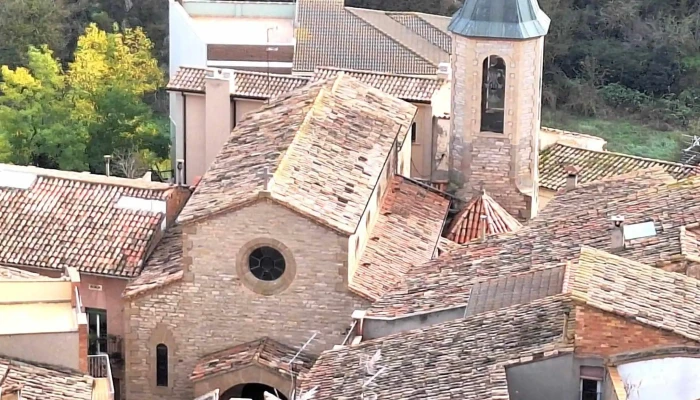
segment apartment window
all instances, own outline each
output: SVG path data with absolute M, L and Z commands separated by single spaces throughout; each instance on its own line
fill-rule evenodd
M 156 346 L 156 382 L 157 386 L 168 386 L 168 349 L 166 345 L 161 343 Z
M 88 354 L 93 355 L 101 354 L 107 352 L 107 321 L 106 310 L 100 309 L 86 308 L 86 312 L 88 321 L 89 344 L 88 349 Z
M 414 121 L 411 126 L 411 142 L 414 143 L 416 142 L 417 138 L 416 128 L 416 124 Z

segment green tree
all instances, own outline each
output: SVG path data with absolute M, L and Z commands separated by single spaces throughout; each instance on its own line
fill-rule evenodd
M 27 51 L 30 46 L 46 45 L 50 48 L 56 50 L 59 57 L 67 56 L 65 51 L 67 42 L 66 31 L 67 27 L 66 22 L 67 10 L 62 0 L 1 0 L 0 5 L 0 65 L 7 65 L 12 68 L 28 64 Z
M 42 167 L 81 170 L 86 168 L 85 148 L 87 141 L 87 133 L 82 124 L 75 122 L 71 117 L 72 105 L 68 102 L 66 80 L 59 64 L 48 47 L 44 46 L 38 49 L 31 46 L 27 52 L 28 68 L 19 67 L 14 70 L 7 66 L 1 68 L 2 77 L 0 103 L 0 161 L 10 162 L 18 164 L 32 164 Z
M 115 25 L 115 31 L 111 33 L 101 30 L 92 23 L 79 39 L 74 56 L 74 62 L 70 64 L 67 77 L 70 88 L 70 96 L 74 104 L 73 117 L 87 125 L 89 140 L 87 151 L 88 162 L 92 171 L 103 172 L 103 155 L 110 154 L 116 150 L 127 148 L 148 149 L 160 157 L 167 157 L 169 140 L 162 123 L 158 122 L 149 106 L 143 100 L 144 96 L 157 90 L 164 85 L 164 76 L 152 54 L 152 43 L 140 28 L 119 30 Z

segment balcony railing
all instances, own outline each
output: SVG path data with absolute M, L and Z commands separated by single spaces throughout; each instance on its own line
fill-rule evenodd
M 114 399 L 114 385 L 111 367 L 109 357 L 107 354 L 101 354 L 97 355 L 88 355 L 88 374 L 94 378 L 103 378 L 107 381 L 109 398 Z

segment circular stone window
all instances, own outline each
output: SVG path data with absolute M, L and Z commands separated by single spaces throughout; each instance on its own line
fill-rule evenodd
M 296 266 L 293 254 L 283 243 L 271 238 L 258 238 L 250 241 L 242 246 L 237 253 L 236 266 L 237 275 L 242 285 L 256 293 L 267 296 L 281 293 L 291 285 L 296 275 Z
M 263 246 L 254 250 L 250 253 L 248 262 L 250 272 L 258 279 L 264 281 L 274 281 L 280 278 L 284 274 L 286 267 L 286 263 L 283 255 L 277 250 L 271 247 Z

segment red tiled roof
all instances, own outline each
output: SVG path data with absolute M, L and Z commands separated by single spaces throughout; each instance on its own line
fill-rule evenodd
M 228 349 L 204 356 L 199 360 L 190 376 L 190 380 L 197 381 L 215 376 L 224 373 L 232 372 L 250 365 L 257 365 L 287 376 L 290 375 L 289 363 L 296 354 L 297 350 L 266 337 L 250 342 L 241 344 Z M 302 351 L 295 361 L 294 373 L 299 373 L 308 371 L 316 358 Z
M 483 192 L 476 196 L 456 215 L 451 224 L 447 234 L 447 238 L 458 244 L 463 244 L 482 236 L 482 230 L 488 235 L 498 234 L 516 231 L 522 227 L 520 223 L 487 194 Z
M 258 200 L 265 188 L 262 174 L 266 167 L 271 175 L 269 193 L 271 199 L 333 230 L 352 234 L 358 225 L 394 142 L 403 143 L 415 114 L 417 107 L 388 95 L 345 74 L 338 74 L 335 78 L 317 82 L 281 95 L 257 112 L 249 114 L 234 130 L 231 136 L 209 168 L 180 216 L 183 223 L 201 219 L 216 213 L 244 206 Z
M 138 275 L 153 239 L 164 221 L 165 216 L 163 212 L 135 210 L 116 206 L 119 200 L 126 197 L 166 201 L 174 189 L 169 185 L 137 180 L 5 165 L 0 165 L 0 264 L 57 269 L 75 267 L 82 272 L 127 277 Z M 27 189 L 3 186 L 2 179 L 16 173 L 36 177 Z
M 620 153 L 590 150 L 557 143 L 547 148 L 539 154 L 539 183 L 541 187 L 552 190 L 558 190 L 565 187 L 567 176 L 566 168 L 570 166 L 578 168 L 578 183 L 584 184 L 611 177 L 625 174 L 654 167 L 661 167 L 674 178 L 679 179 L 700 174 L 700 168 L 688 165 L 660 160 L 643 158 Z
M 77 371 L 65 368 L 21 361 L 6 357 L 0 356 L 0 387 L 3 393 L 21 390 L 21 398 L 28 400 L 91 400 L 93 388 L 94 379 Z
M 226 71 L 231 73 L 233 81 L 231 87 L 231 95 L 235 97 L 241 97 L 259 99 L 268 99 L 308 84 L 310 79 L 306 77 L 277 74 L 268 74 L 260 72 L 243 71 L 224 69 Z M 216 70 L 211 68 L 185 67 L 180 67 L 176 73 L 170 80 L 166 89 L 172 91 L 181 91 L 199 93 L 205 93 L 205 79 L 208 72 Z
M 428 261 L 433 257 L 450 203 L 448 199 L 426 188 L 400 176 L 395 176 L 391 182 L 383 201 L 380 213 L 368 239 L 366 248 L 359 261 L 357 269 L 350 284 L 350 288 L 371 299 L 377 299 L 384 293 L 394 287 L 411 267 Z
M 348 75 L 353 77 L 386 93 L 407 101 L 430 102 L 435 92 L 439 89 L 443 82 L 434 77 L 418 77 L 368 71 L 346 70 L 337 68 L 325 67 L 320 67 L 315 70 L 314 80 L 326 79 L 333 76 L 342 71 Z
M 128 283 L 123 293 L 123 297 L 130 297 L 142 294 L 152 289 L 158 288 L 180 280 L 183 277 L 182 262 L 183 253 L 182 248 L 182 230 L 178 225 L 168 230 L 164 237 L 158 244 L 152 254 L 147 261 L 140 275 Z

